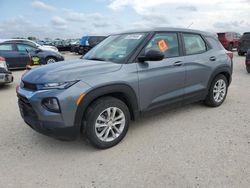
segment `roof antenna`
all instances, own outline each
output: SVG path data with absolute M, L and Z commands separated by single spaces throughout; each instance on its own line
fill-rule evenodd
M 191 22 L 190 26 L 189 24 L 187 28 L 189 28 L 195 23 Z

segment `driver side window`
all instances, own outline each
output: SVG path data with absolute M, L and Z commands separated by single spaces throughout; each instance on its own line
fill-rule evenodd
M 158 33 L 154 35 L 154 36 L 147 45 L 145 49 L 145 55 L 148 51 L 153 50 L 155 50 L 163 53 L 164 54 L 164 58 L 168 58 L 175 57 L 179 56 L 179 47 L 177 33 Z
M 17 44 L 17 47 L 18 51 L 25 52 L 26 50 L 26 48 L 29 52 L 33 52 L 37 49 L 33 47 L 25 44 Z

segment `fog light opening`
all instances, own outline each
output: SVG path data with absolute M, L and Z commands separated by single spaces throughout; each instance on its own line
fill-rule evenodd
M 59 103 L 57 99 L 58 98 L 50 97 L 52 98 L 47 98 L 43 99 L 42 103 L 43 107 L 49 111 L 59 113 L 61 112 Z

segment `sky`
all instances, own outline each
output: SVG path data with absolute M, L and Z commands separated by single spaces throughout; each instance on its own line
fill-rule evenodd
M 212 32 L 218 32 L 233 31 L 241 33 L 250 31 L 250 0 L 210 0 L 208 1 L 198 0 L 129 0 L 40 0 L 0 0 L 0 38 L 24 37 L 33 36 L 42 39 L 48 37 L 53 39 L 58 38 L 66 39 L 67 38 L 79 38 L 85 35 L 106 35 L 132 29 L 148 28 L 153 27 L 178 27 L 196 29 Z

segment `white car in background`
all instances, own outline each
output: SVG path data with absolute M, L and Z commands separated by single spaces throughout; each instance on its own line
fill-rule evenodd
M 8 69 L 5 59 L 5 58 L 0 56 L 0 85 L 1 85 L 13 82 L 13 78 L 12 74 Z
M 0 39 L 0 43 L 3 42 L 14 41 L 18 42 L 22 42 L 22 43 L 30 45 L 43 50 L 58 52 L 58 50 L 55 46 L 45 45 L 41 45 L 31 40 L 25 39 Z

